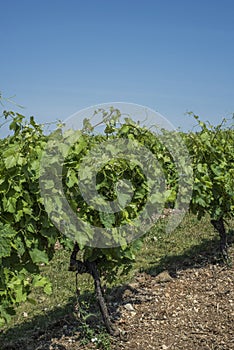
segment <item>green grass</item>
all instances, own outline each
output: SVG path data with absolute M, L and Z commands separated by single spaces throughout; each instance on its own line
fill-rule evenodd
M 142 248 L 133 267 L 130 271 L 127 276 L 118 276 L 115 282 L 116 286 L 129 283 L 138 272 L 145 272 L 155 275 L 161 271 L 167 269 L 175 274 L 178 269 L 200 265 L 209 262 L 214 262 L 218 254 L 219 242 L 218 234 L 214 232 L 207 216 L 199 221 L 192 215 L 187 214 L 178 228 L 173 233 L 165 233 L 166 220 L 160 220 L 157 224 L 146 237 Z M 44 332 L 62 319 L 69 316 L 74 318 L 74 309 L 77 302 L 76 294 L 75 273 L 68 272 L 70 254 L 62 249 L 57 251 L 49 266 L 45 266 L 41 267 L 42 273 L 50 278 L 53 284 L 53 291 L 50 296 L 43 294 L 41 290 L 36 290 L 32 293 L 31 298 L 36 300 L 36 304 L 26 303 L 20 305 L 17 310 L 16 315 L 12 318 L 11 323 L 4 328 L 0 337 L 0 343 L 5 344 L 18 340 L 23 337 L 31 337 L 34 332 Z M 79 277 L 79 286 L 83 302 L 87 304 L 95 302 L 93 292 L 93 281 L 89 275 L 85 274 Z M 105 332 L 100 335 L 108 343 Z M 93 334 L 93 330 L 85 329 L 91 334 Z M 230 226 L 234 226 L 232 221 Z M 231 234 L 229 239 L 233 239 Z

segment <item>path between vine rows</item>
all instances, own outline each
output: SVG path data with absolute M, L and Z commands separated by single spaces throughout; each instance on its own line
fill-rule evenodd
M 108 296 L 108 304 L 112 316 L 115 320 L 116 326 L 121 329 L 124 339 L 112 338 L 111 350 L 146 350 L 150 349 L 161 350 L 177 350 L 181 349 L 192 350 L 234 350 L 234 267 L 208 264 L 178 270 L 175 276 L 171 276 L 165 271 L 156 277 L 144 273 L 137 275 L 132 283 L 115 290 Z M 79 341 L 79 332 L 73 316 L 69 314 L 52 325 L 43 333 L 37 333 L 31 338 L 17 344 L 12 344 L 4 348 L 10 350 L 72 350 L 79 349 L 83 350 L 96 349 L 95 340 L 85 345 L 81 345 Z M 99 317 L 95 322 L 101 322 Z

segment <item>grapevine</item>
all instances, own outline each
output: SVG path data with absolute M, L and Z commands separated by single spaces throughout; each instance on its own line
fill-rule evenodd
M 20 113 L 4 112 L 2 117 L 9 122 L 10 135 L 0 140 L 0 263 L 0 326 L 9 320 L 18 304 L 27 300 L 33 288 L 42 288 L 45 293 L 51 293 L 52 283 L 40 274 L 40 264 L 48 264 L 53 257 L 55 244 L 58 240 L 65 249 L 71 249 L 70 270 L 79 273 L 89 272 L 93 277 L 98 300 L 105 324 L 110 333 L 117 334 L 111 323 L 102 292 L 100 276 L 112 282 L 118 272 L 126 273 L 132 264 L 144 238 L 142 234 L 132 241 L 127 234 L 117 228 L 129 225 L 136 222 L 146 226 L 146 234 L 154 216 L 159 217 L 163 207 L 182 208 L 190 199 L 190 210 L 200 218 L 208 213 L 214 227 L 221 234 L 220 246 L 223 256 L 227 258 L 227 239 L 224 222 L 234 214 L 234 138 L 233 125 L 227 127 L 223 124 L 214 127 L 194 116 L 200 127 L 201 131 L 185 133 L 162 130 L 157 134 L 147 128 L 136 123 L 129 117 L 120 122 L 120 110 L 103 111 L 104 132 L 96 134 L 89 119 L 84 120 L 84 127 L 71 145 L 71 139 L 75 136 L 68 130 L 64 133 L 60 126 L 50 135 L 46 135 L 42 125 L 37 124 L 32 116 L 28 122 Z M 142 149 L 147 148 L 157 159 L 157 164 L 146 160 L 143 164 L 146 169 L 157 178 L 157 186 L 153 183 L 150 187 L 137 155 L 131 163 L 124 155 L 118 158 L 112 157 L 98 170 L 95 187 L 101 205 L 118 202 L 120 210 L 107 212 L 97 210 L 93 203 L 85 200 L 80 185 L 81 180 L 86 185 L 91 173 L 83 169 L 84 159 L 103 144 L 108 145 L 110 153 L 115 151 L 115 141 L 126 146 L 126 152 L 131 150 L 128 142 L 137 142 Z M 193 188 L 192 195 L 189 191 L 191 169 L 185 165 L 187 160 L 178 147 L 178 139 L 183 139 L 189 151 L 193 167 Z M 115 244 L 108 247 L 95 245 L 99 238 L 88 227 L 100 228 L 107 235 L 113 233 L 112 240 Z M 74 227 L 67 236 L 63 231 L 70 219 L 64 206 L 66 200 L 75 218 L 83 223 L 78 230 Z M 46 167 L 41 166 L 46 147 L 50 149 L 48 165 L 53 168 L 53 177 L 48 179 Z M 121 184 L 125 192 L 119 197 L 117 183 Z M 86 164 L 91 167 L 94 158 L 90 157 Z M 136 221 L 143 211 L 145 219 Z M 146 205 L 149 199 L 156 209 Z M 82 260 L 77 260 L 77 252 L 81 252 Z M 45 191 L 43 197 L 41 189 L 42 185 Z M 172 152 L 174 148 L 174 158 Z

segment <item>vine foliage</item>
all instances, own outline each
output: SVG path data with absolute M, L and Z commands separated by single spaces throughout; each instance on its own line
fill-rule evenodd
M 151 199 L 156 208 L 178 207 L 188 200 L 190 194 L 188 190 L 189 173 L 190 169 L 186 168 L 186 158 L 176 149 L 176 160 L 170 151 L 178 145 L 177 135 L 183 139 L 189 151 L 193 167 L 193 190 L 190 203 L 190 210 L 200 218 L 208 212 L 215 228 L 219 231 L 221 238 L 221 249 L 225 256 L 227 252 L 226 235 L 223 220 L 234 215 L 234 136 L 233 125 L 226 127 L 222 124 L 214 127 L 194 116 L 200 127 L 200 131 L 186 133 L 162 130 L 158 135 L 127 117 L 121 122 L 121 112 L 112 108 L 109 112 L 102 110 L 104 130 L 97 134 L 89 119 L 84 120 L 84 126 L 75 142 L 70 146 L 72 136 L 69 130 L 64 134 L 60 126 L 52 135 L 46 135 L 42 125 L 37 124 L 32 116 L 28 122 L 21 114 L 4 111 L 3 118 L 9 121 L 10 136 L 0 139 L 0 312 L 0 326 L 8 321 L 19 303 L 30 299 L 30 294 L 33 288 L 42 288 L 45 293 L 51 293 L 51 282 L 40 273 L 40 264 L 48 264 L 53 257 L 55 244 L 58 240 L 66 249 L 71 249 L 76 240 L 72 255 L 70 269 L 82 272 L 89 272 L 94 278 L 100 305 L 103 316 L 109 330 L 112 328 L 102 294 L 99 274 L 110 281 L 114 279 L 118 271 L 125 273 L 131 266 L 142 243 L 143 235 L 131 242 L 124 235 L 113 238 L 121 244 L 110 247 L 96 247 L 86 243 L 92 238 L 95 242 L 94 234 L 86 230 L 87 226 L 81 227 L 79 232 L 74 232 L 67 238 L 51 218 L 53 210 L 52 201 L 50 209 L 51 192 L 58 197 L 56 204 L 61 215 L 58 219 L 60 223 L 70 221 L 59 198 L 60 190 L 56 181 L 48 180 L 41 169 L 41 163 L 44 151 L 50 142 L 51 136 L 55 136 L 59 142 L 54 146 L 51 160 L 55 177 L 62 184 L 63 194 L 78 219 L 93 226 L 108 230 L 131 224 L 145 207 L 150 197 L 150 188 L 141 166 L 136 161 L 131 163 L 124 158 L 109 159 L 98 172 L 96 178 L 96 190 L 104 202 L 119 200 L 122 209 L 113 213 L 96 210 L 92 203 L 87 203 L 81 193 L 78 174 L 82 167 L 82 161 L 91 150 L 105 141 L 116 140 L 134 140 L 151 151 L 157 159 L 158 167 L 148 162 L 148 166 L 159 180 L 159 185 L 166 186 L 163 192 L 155 192 Z M 116 184 L 123 180 L 124 195 L 119 198 Z M 40 180 L 48 191 L 48 196 L 42 198 L 40 187 Z M 160 215 L 160 211 L 153 212 L 149 210 L 146 214 L 145 220 L 151 219 L 152 215 Z M 60 154 L 65 154 L 62 171 L 58 171 L 60 164 Z M 82 252 L 82 261 L 76 261 L 76 255 L 78 251 Z M 84 182 L 92 175 L 88 172 L 83 172 Z M 177 199 L 180 185 L 183 193 L 178 204 Z M 49 201 L 45 207 L 45 200 Z

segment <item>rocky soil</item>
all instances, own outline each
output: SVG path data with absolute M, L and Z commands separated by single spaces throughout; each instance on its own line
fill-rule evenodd
M 181 349 L 194 350 L 234 350 L 234 267 L 208 263 L 208 264 L 179 269 L 173 275 L 167 271 L 155 276 L 144 273 L 137 275 L 131 284 L 115 289 L 107 296 L 108 306 L 114 323 L 121 331 L 121 337 L 111 338 L 111 349 L 118 350 L 177 350 Z M 96 337 L 87 344 L 81 345 L 79 328 L 73 315 L 67 315 L 48 327 L 46 332 L 36 331 L 31 338 L 24 337 L 16 343 L 5 344 L 1 350 L 71 350 L 80 349 L 84 350 L 97 349 Z M 100 315 L 96 314 L 90 322 L 97 326 L 101 322 Z

